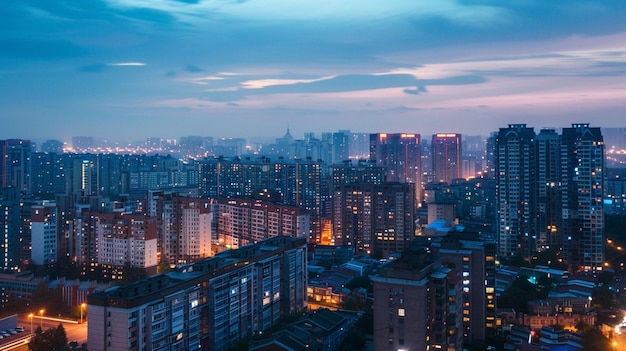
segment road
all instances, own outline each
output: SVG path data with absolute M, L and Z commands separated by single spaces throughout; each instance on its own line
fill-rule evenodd
M 32 332 L 41 326 L 44 331 L 50 328 L 56 328 L 61 322 L 66 332 L 68 342 L 75 340 L 80 344 L 87 343 L 87 322 L 80 324 L 75 322 L 66 322 L 50 317 L 45 317 L 41 318 L 37 315 L 32 317 Z M 29 351 L 27 346 L 31 333 L 31 320 L 27 314 L 18 314 L 18 326 L 24 327 L 25 331 L 6 339 L 0 340 L 0 351 Z

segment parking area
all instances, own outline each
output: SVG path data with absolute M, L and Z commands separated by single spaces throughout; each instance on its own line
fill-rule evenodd
M 6 342 L 10 341 L 19 337 L 19 335 L 25 332 L 25 328 L 21 327 L 17 327 L 15 328 L 0 330 L 0 344 Z

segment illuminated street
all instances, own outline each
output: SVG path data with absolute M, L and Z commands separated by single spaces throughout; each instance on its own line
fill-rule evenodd
M 56 328 L 61 323 L 64 328 L 69 342 L 76 340 L 79 345 L 87 342 L 87 323 L 80 324 L 75 322 L 68 322 L 50 317 L 46 317 L 44 312 L 43 318 L 41 318 L 37 315 L 32 316 L 32 322 L 28 314 L 22 314 L 18 315 L 18 326 L 25 328 L 25 331 L 7 340 L 0 340 L 0 351 L 27 351 L 28 347 L 27 343 L 31 333 L 31 324 L 32 326 L 32 332 L 41 326 L 44 331 L 50 328 Z

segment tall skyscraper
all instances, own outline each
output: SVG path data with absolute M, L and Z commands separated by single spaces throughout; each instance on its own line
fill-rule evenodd
M 550 129 L 543 130 L 536 136 L 534 130 L 521 123 L 500 129 L 495 140 L 497 226 L 500 255 L 505 257 L 517 255 L 528 260 L 535 251 L 553 250 L 559 252 L 572 269 L 601 270 L 604 260 L 604 220 L 603 197 L 605 193 L 605 148 L 600 128 L 593 128 L 586 124 L 573 124 L 571 128 L 564 128 L 561 135 Z
M 561 234 L 563 229 L 560 224 L 561 218 L 561 196 L 562 192 L 561 179 L 562 168 L 561 161 L 561 136 L 553 129 L 542 129 L 536 138 L 537 148 L 537 206 L 537 250 L 541 251 L 548 250 L 561 251 L 563 244 Z
M 379 133 L 370 135 L 370 160 L 376 161 L 377 165 L 386 167 L 387 173 L 387 181 L 391 182 L 410 183 L 415 184 L 415 197 L 417 205 L 421 204 L 422 198 L 422 178 L 421 155 L 421 139 L 419 134 L 409 133 L 399 133 L 393 134 Z
M 563 231 L 565 238 L 565 256 L 570 264 L 586 270 L 601 270 L 604 260 L 604 222 L 603 199 L 605 176 L 605 151 L 603 139 L 600 128 L 589 127 L 589 124 L 572 124 L 572 128 L 564 128 L 562 136 L 563 176 L 562 181 Z
M 435 182 L 443 182 L 451 184 L 453 179 L 461 178 L 462 152 L 461 134 L 447 133 L 439 133 L 432 136 L 431 152 L 432 154 L 432 169 Z
M 496 225 L 497 231 L 499 254 L 504 257 L 519 255 L 527 259 L 535 249 L 534 239 L 536 235 L 534 218 L 536 181 L 535 131 L 524 124 L 510 124 L 506 129 L 501 127 L 495 141 L 496 177 L 496 195 L 498 220 Z

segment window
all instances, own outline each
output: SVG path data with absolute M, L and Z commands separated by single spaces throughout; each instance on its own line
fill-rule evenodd
M 405 309 L 403 308 L 399 308 L 398 311 L 398 316 L 401 317 L 405 317 Z

